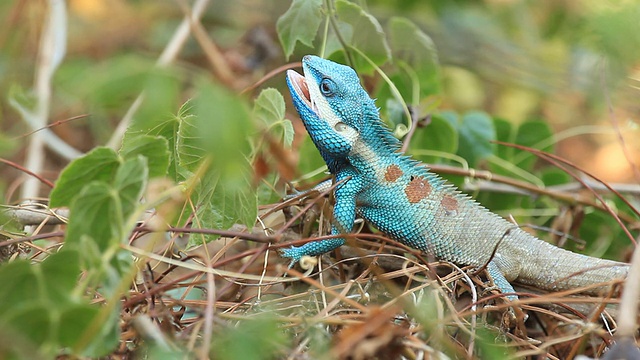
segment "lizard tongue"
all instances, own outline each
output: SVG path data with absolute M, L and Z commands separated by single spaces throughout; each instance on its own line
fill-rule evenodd
M 312 108 L 311 98 L 306 80 L 303 76 L 292 70 L 288 70 L 287 75 L 297 95 L 304 100 L 307 104 L 309 108 Z

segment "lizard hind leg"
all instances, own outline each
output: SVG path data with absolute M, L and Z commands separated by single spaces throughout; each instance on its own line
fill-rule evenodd
M 499 266 L 493 261 L 490 261 L 487 267 L 487 270 L 495 286 L 499 289 L 501 293 L 505 294 L 510 293 L 506 297 L 508 300 L 513 301 L 518 300 L 518 296 L 514 294 L 515 290 L 500 270 Z

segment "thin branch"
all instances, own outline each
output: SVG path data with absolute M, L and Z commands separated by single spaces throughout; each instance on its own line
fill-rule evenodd
M 67 34 L 66 21 L 66 5 L 64 0 L 49 0 L 48 16 L 41 37 L 38 64 L 36 71 L 34 88 L 37 101 L 35 108 L 28 118 L 32 118 L 39 129 L 45 127 L 48 121 L 51 96 L 51 81 L 56 69 L 61 62 L 66 50 L 66 38 Z M 42 133 L 35 133 L 30 139 L 25 162 L 25 167 L 33 173 L 40 173 L 44 165 L 44 138 Z M 24 182 L 21 193 L 22 199 L 38 197 L 39 185 L 36 178 L 30 177 Z
M 178 3 L 181 7 L 187 19 L 190 19 L 190 26 L 194 37 L 199 44 L 208 60 L 215 75 L 222 83 L 230 87 L 233 87 L 235 80 L 233 73 L 223 56 L 217 45 L 211 40 L 204 26 L 200 23 L 199 18 L 195 18 L 191 16 L 190 11 L 184 0 L 179 0 Z
M 50 128 L 50 127 L 59 125 L 59 122 L 54 123 L 49 125 L 41 126 L 31 111 L 26 109 L 17 101 L 13 98 L 9 98 L 9 103 L 20 115 L 23 120 L 25 121 L 32 131 L 24 136 L 28 136 L 34 133 L 39 133 L 47 147 L 63 158 L 70 161 L 83 155 L 83 153 L 68 144 L 54 133 Z
M 216 297 L 216 287 L 214 279 L 214 274 L 210 272 L 206 273 L 207 290 L 206 292 L 207 298 L 204 317 L 204 329 L 203 336 L 204 340 L 199 353 L 199 358 L 205 360 L 209 359 L 210 346 L 213 332 Z M 206 264 L 208 268 L 212 268 L 211 259 L 207 257 Z
M 289 69 L 300 68 L 303 64 L 300 62 L 293 62 L 295 63 L 290 63 L 279 67 L 271 71 L 265 75 L 259 80 L 255 83 L 247 87 L 240 92 L 241 95 L 253 90 L 260 86 L 265 82 L 277 75 Z
M 0 248 L 9 245 L 16 243 L 28 242 L 31 241 L 56 237 L 61 237 L 65 235 L 65 231 L 55 231 L 57 232 L 43 233 L 26 237 L 17 238 L 4 241 L 0 242 Z
M 34 204 L 32 203 L 27 206 L 23 205 L 19 206 L 0 206 L 0 214 L 6 216 L 22 225 L 28 226 L 29 225 L 38 225 L 45 222 L 48 225 L 56 225 L 65 224 L 68 222 L 69 214 L 69 210 L 66 208 L 50 209 L 40 204 L 41 208 L 34 208 Z
M 51 188 L 55 187 L 54 186 L 54 184 L 50 181 L 18 164 L 9 160 L 4 159 L 0 157 L 0 162 L 10 166 L 29 175 L 38 180 Z
M 48 129 L 48 128 L 57 124 L 48 125 L 43 127 L 41 121 L 37 118 L 32 110 L 27 109 L 14 98 L 10 97 L 8 101 L 11 106 L 17 111 L 33 132 L 42 132 L 40 136 L 49 149 L 56 153 L 64 159 L 71 160 L 76 158 L 82 155 L 82 153 L 68 144 L 57 136 L 54 132 Z M 27 1 L 22 1 L 15 7 L 13 12 L 10 16 L 8 21 L 4 22 L 6 29 L 11 29 L 18 18 L 18 14 L 22 11 L 23 5 Z M 0 37 L 0 49 L 6 39 L 5 32 Z M 64 46 L 58 46 L 57 49 L 62 55 L 64 52 Z M 64 40 L 64 34 L 60 34 L 60 39 Z M 47 30 L 43 30 L 43 42 L 44 40 L 44 32 Z M 41 50 L 40 55 L 45 54 Z M 65 23 L 62 28 L 66 27 Z M 58 58 L 62 58 L 61 54 Z
M 599 194 L 588 185 L 578 176 L 568 171 L 565 165 L 576 169 L 600 182 L 612 192 L 630 208 L 636 215 L 640 216 L 640 212 L 626 199 L 619 193 L 612 188 L 605 182 L 594 175 L 558 156 L 536 149 L 524 146 L 497 141 L 495 143 L 506 146 L 517 148 L 517 149 L 527 151 L 533 154 L 563 170 L 583 185 L 587 189 L 598 199 L 605 210 L 615 219 L 627 236 L 634 245 L 636 244 L 635 238 L 631 234 L 625 225 L 622 223 L 621 216 L 610 207 Z
M 65 124 L 65 123 L 76 120 L 91 116 L 89 115 L 91 114 L 82 114 L 80 115 L 74 116 L 63 120 L 59 120 L 47 125 L 46 126 L 42 128 L 34 129 L 31 131 L 27 133 L 14 137 L 13 140 L 16 140 L 22 138 L 27 137 L 35 133 L 40 131 L 44 131 L 46 129 Z
M 520 194 L 537 194 L 547 196 L 556 200 L 571 204 L 580 204 L 592 207 L 604 212 L 608 211 L 604 204 L 595 201 L 585 196 L 578 194 L 574 194 L 568 193 L 551 188 L 542 188 L 527 182 L 518 180 L 508 177 L 494 174 L 488 171 L 480 171 L 473 169 L 465 169 L 447 165 L 429 165 L 430 170 L 438 173 L 470 177 L 509 185 L 522 190 Z M 620 212 L 618 216 L 627 222 L 631 223 L 638 220 L 628 214 Z M 505 143 L 504 146 L 514 146 L 511 144 Z M 611 190 L 609 185 L 603 185 L 612 191 L 616 189 Z

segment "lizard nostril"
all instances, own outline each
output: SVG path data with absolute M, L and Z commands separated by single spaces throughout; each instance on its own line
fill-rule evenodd
M 334 127 L 335 130 L 339 132 L 342 132 L 346 130 L 348 126 L 344 123 L 342 122 L 338 122 Z

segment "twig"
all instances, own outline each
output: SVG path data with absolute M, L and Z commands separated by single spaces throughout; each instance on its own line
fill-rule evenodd
M 53 209 L 40 209 L 31 207 L 35 204 L 29 204 L 29 207 L 22 206 L 10 207 L 6 207 L 6 209 L 0 211 L 0 213 L 9 217 L 22 225 L 38 225 L 45 222 L 48 225 L 56 225 L 65 224 L 69 217 L 69 210 L 65 208 Z M 6 206 L 0 206 L 1 209 Z
M 610 214 L 616 221 L 631 241 L 635 246 L 636 241 L 627 228 L 622 222 L 621 216 L 612 209 L 597 192 L 588 185 L 578 176 L 568 171 L 565 165 L 580 171 L 585 174 L 600 182 L 618 197 L 622 201 L 628 206 L 631 211 L 640 216 L 640 211 L 637 209 L 626 199 L 619 193 L 612 188 L 605 182 L 601 180 L 597 177 L 574 164 L 556 155 L 552 154 L 536 149 L 524 146 L 497 141 L 495 143 L 506 146 L 517 148 L 517 149 L 527 151 L 563 170 L 579 182 L 586 188 L 599 200 L 606 212 Z
M 18 102 L 14 99 L 10 97 L 9 104 L 20 114 L 21 118 L 25 121 L 32 131 L 30 133 L 20 136 L 28 136 L 35 133 L 40 133 L 40 135 L 45 144 L 54 152 L 63 158 L 70 161 L 83 155 L 83 153 L 70 145 L 56 135 L 49 127 L 58 126 L 60 122 L 53 123 L 42 127 L 30 111 L 26 109 Z
M 0 242 L 0 248 L 11 244 L 25 242 L 37 240 L 50 238 L 57 237 L 61 237 L 65 235 L 65 231 L 55 231 L 57 232 L 43 233 L 26 237 L 19 238 L 7 240 Z
M 415 109 L 411 108 L 409 108 L 409 112 L 411 115 L 410 124 L 412 124 L 413 125 L 409 128 L 408 132 L 403 140 L 402 146 L 400 151 L 404 153 L 408 150 L 408 147 L 418 126 L 418 122 L 416 118 L 416 113 Z
M 204 340 L 199 355 L 200 359 L 206 360 L 209 359 L 209 354 L 211 341 L 208 339 L 212 339 L 216 297 L 216 287 L 214 279 L 214 274 L 210 272 L 206 272 L 207 290 L 207 300 L 204 317 L 204 331 L 203 336 Z M 211 263 L 211 258 L 206 258 L 206 265 L 208 268 L 212 268 Z
M 4 159 L 0 158 L 0 162 L 10 166 L 27 174 L 38 180 L 51 188 L 55 187 L 54 186 L 54 184 L 50 181 L 35 173 L 16 163 L 9 160 Z
M 144 340 L 165 351 L 169 351 L 175 349 L 165 335 L 160 327 L 151 320 L 147 314 L 135 316 L 131 321 L 132 326 L 140 336 Z
M 194 37 L 204 52 L 216 77 L 224 84 L 230 87 L 234 86 L 235 79 L 232 72 L 222 54 L 215 43 L 209 37 L 206 30 L 200 22 L 198 18 L 191 16 L 190 11 L 184 0 L 178 0 L 178 3 L 181 7 L 187 19 L 190 19 L 189 24 Z
M 569 194 L 549 188 L 541 188 L 533 184 L 508 177 L 494 174 L 488 171 L 478 171 L 474 169 L 464 169 L 447 165 L 429 165 L 430 169 L 437 173 L 464 176 L 510 185 L 523 190 L 522 194 L 538 194 L 571 204 L 580 204 L 593 207 L 601 211 L 607 212 L 608 211 L 604 204 L 597 202 L 585 196 L 577 194 Z M 626 213 L 621 212 L 617 215 L 625 221 L 631 223 L 638 220 Z M 603 185 L 611 191 L 616 191 L 607 185 Z M 511 144 L 504 143 L 507 146 L 515 146 Z M 584 187 L 589 185 L 582 181 Z M 529 148 L 523 147 L 525 150 Z
M 609 188 L 613 189 L 618 192 L 630 194 L 635 195 L 640 195 L 640 184 L 616 183 L 608 183 L 608 187 L 599 182 L 597 182 L 588 178 L 582 180 L 590 187 L 594 190 L 599 191 L 605 191 L 610 192 Z M 551 186 L 546 188 L 556 191 L 577 191 L 585 189 L 580 183 L 576 182 Z
M 279 67 L 271 71 L 265 75 L 259 80 L 255 83 L 247 87 L 240 92 L 241 95 L 253 90 L 261 85 L 268 80 L 288 69 L 299 68 L 302 66 L 302 62 L 293 62 L 295 63 L 290 63 Z
M 68 122 L 84 118 L 90 116 L 90 114 L 82 114 L 80 115 L 74 116 L 63 120 L 59 120 L 49 124 L 42 128 L 34 129 L 31 131 L 27 133 L 17 136 L 13 138 L 14 140 L 22 138 L 27 137 L 37 132 L 57 126 L 64 124 Z M 53 135 L 57 137 L 55 134 Z
M 43 128 L 47 125 L 51 96 L 51 81 L 56 69 L 61 62 L 66 50 L 66 6 L 64 0 L 49 0 L 48 16 L 41 37 L 38 61 L 35 78 L 35 91 L 37 102 L 33 111 L 26 115 L 25 119 L 32 119 L 37 128 Z M 33 173 L 40 173 L 44 164 L 44 140 L 43 133 L 34 133 L 30 139 L 25 162 L 25 167 Z M 31 177 L 24 182 L 21 193 L 22 199 L 38 197 L 39 184 L 35 178 Z
M 524 195 L 531 195 L 530 191 L 521 190 L 518 186 L 497 183 L 496 181 L 480 180 L 469 184 L 465 184 L 465 190 L 473 191 L 502 193 Z M 545 187 L 544 189 L 554 192 L 575 193 L 584 190 L 584 186 L 578 182 L 573 182 Z M 609 183 L 609 186 L 617 192 L 634 195 L 640 195 L 640 184 L 614 183 Z M 583 179 L 584 183 L 585 183 L 594 190 L 602 192 L 611 192 L 608 188 L 602 184 L 589 179 Z

